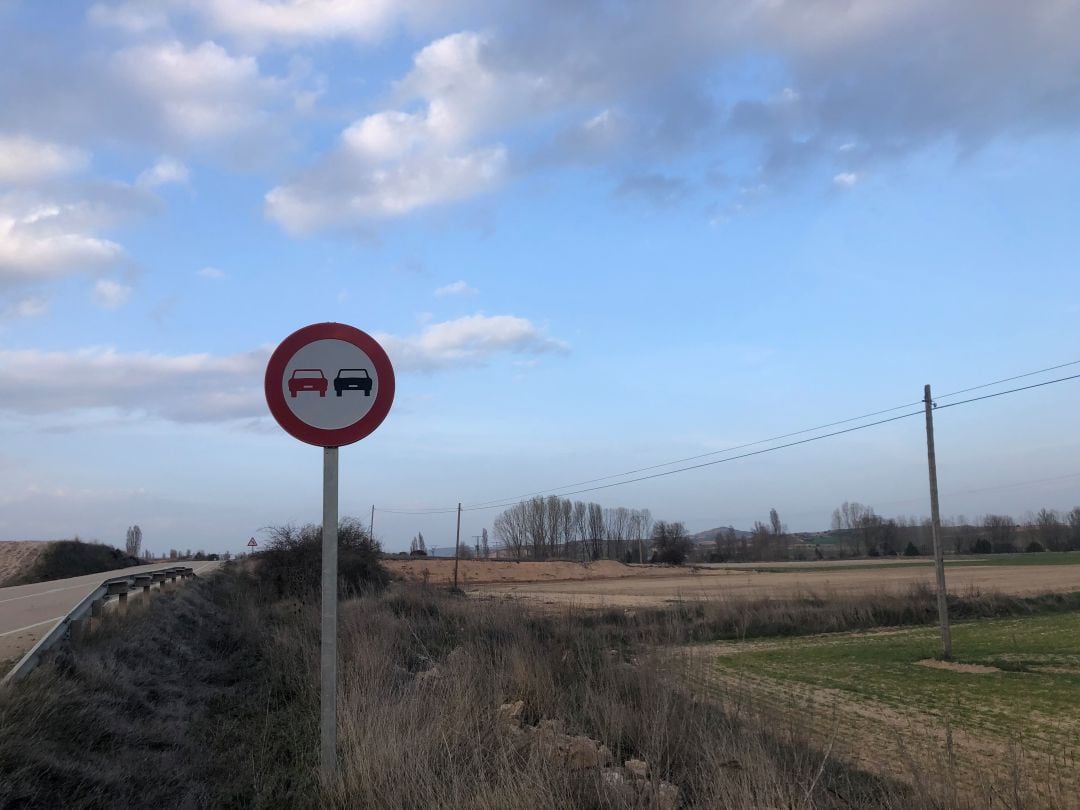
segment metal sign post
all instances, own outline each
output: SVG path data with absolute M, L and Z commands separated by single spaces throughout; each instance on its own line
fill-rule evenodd
M 338 555 L 338 447 L 328 447 L 324 449 L 323 486 L 320 665 L 320 708 L 321 770 L 328 775 L 336 770 L 337 732 L 336 701 L 337 685 L 337 605 Z
M 320 650 L 320 766 L 323 779 L 333 779 L 337 773 L 337 664 L 339 447 L 358 441 L 373 432 L 387 416 L 395 395 L 395 377 L 390 360 L 378 342 L 360 330 L 344 324 L 324 323 L 304 327 L 286 338 L 271 355 L 265 375 L 265 394 L 271 413 L 282 428 L 294 438 L 323 448 L 323 488 Z

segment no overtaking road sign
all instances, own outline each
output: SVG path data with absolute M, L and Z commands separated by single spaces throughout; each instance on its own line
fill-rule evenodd
M 321 323 L 302 328 L 285 339 L 272 354 L 265 374 L 265 394 L 271 413 L 284 430 L 301 441 L 323 447 L 338 447 L 356 442 L 373 432 L 387 416 L 394 398 L 395 380 L 392 365 L 386 353 L 374 338 L 354 327 L 337 323 Z
M 321 593 L 320 694 L 321 767 L 325 775 L 337 771 L 336 743 L 337 733 L 336 714 L 337 622 L 338 448 L 366 437 L 382 423 L 391 407 L 395 391 L 394 371 L 386 352 L 371 336 L 351 326 L 335 323 L 319 323 L 302 328 L 285 339 L 271 355 L 265 374 L 265 395 L 272 415 L 286 432 L 303 442 L 323 447 L 324 466 Z

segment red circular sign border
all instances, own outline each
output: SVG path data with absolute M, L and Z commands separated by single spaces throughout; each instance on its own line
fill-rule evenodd
M 289 335 L 273 352 L 268 362 L 264 382 L 265 396 L 271 413 L 280 426 L 293 437 L 308 444 L 324 447 L 339 447 L 357 442 L 372 433 L 384 420 L 392 405 L 395 392 L 395 376 L 389 357 L 379 343 L 367 333 L 346 324 L 327 322 L 306 326 Z M 341 340 L 357 347 L 371 358 L 377 375 L 378 385 L 375 404 L 359 421 L 342 428 L 324 429 L 309 425 L 296 416 L 287 405 L 283 391 L 283 375 L 289 361 L 302 347 L 316 341 L 329 339 Z

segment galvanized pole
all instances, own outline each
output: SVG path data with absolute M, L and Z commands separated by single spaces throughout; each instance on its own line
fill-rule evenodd
M 460 540 L 461 514 L 462 509 L 460 501 L 457 510 L 457 525 L 455 547 L 454 572 L 454 585 L 453 585 L 455 592 L 458 588 L 458 572 L 459 552 Z
M 322 547 L 320 671 L 321 675 L 321 758 L 321 771 L 324 779 L 334 778 L 337 772 L 337 723 L 336 710 L 337 678 L 338 539 L 338 447 L 325 447 L 324 452 L 324 490 Z
M 369 527 L 369 537 L 372 541 L 374 540 L 373 527 L 375 511 L 374 503 L 371 508 L 371 515 Z
M 951 636 L 948 611 L 941 531 L 933 421 L 932 413 L 933 405 L 930 385 L 925 385 L 924 394 L 931 507 L 931 526 L 937 585 L 937 604 L 942 637 L 943 655 L 944 660 L 951 660 L 952 656 Z

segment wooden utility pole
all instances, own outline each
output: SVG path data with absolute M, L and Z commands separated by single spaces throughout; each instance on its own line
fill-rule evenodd
M 937 604 L 942 637 L 943 657 L 946 661 L 952 659 L 952 648 L 947 601 L 941 530 L 932 410 L 934 406 L 931 395 L 931 387 L 928 383 L 924 388 L 924 397 L 931 507 L 931 527 L 937 584 Z
M 458 588 L 458 566 L 460 541 L 461 515 L 462 507 L 460 501 L 457 508 L 457 525 L 455 545 L 454 572 L 454 585 L 453 585 L 455 592 Z

